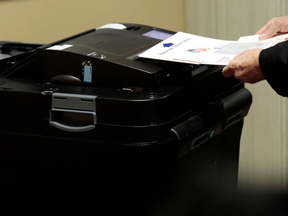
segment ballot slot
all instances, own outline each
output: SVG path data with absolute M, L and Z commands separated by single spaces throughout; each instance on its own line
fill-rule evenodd
M 185 80 L 191 76 L 191 68 L 188 64 L 163 61 L 150 61 L 138 57 L 139 54 L 175 34 L 174 32 L 149 26 L 123 23 L 115 25 L 110 25 L 93 30 L 85 32 L 39 47 L 36 52 L 36 67 L 40 70 L 45 82 L 49 82 L 54 84 L 81 85 L 101 87 L 122 87 L 133 86 L 146 89 L 156 89 L 164 85 L 173 83 L 174 80 Z
M 38 74 L 34 71 L 35 65 L 35 50 L 44 44 L 32 43 L 11 42 L 5 41 L 0 42 L 0 72 L 1 70 L 0 76 L 6 78 L 15 78 L 15 77 L 19 78 L 32 79 L 39 78 Z

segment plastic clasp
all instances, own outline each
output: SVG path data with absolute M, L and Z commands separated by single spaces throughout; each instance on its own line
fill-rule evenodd
M 96 97 L 98 96 L 92 95 L 82 95 L 76 94 L 58 93 L 52 93 L 52 107 L 50 111 L 50 116 L 49 121 L 50 125 L 61 130 L 72 132 L 83 132 L 88 131 L 94 129 L 97 122 L 96 109 Z

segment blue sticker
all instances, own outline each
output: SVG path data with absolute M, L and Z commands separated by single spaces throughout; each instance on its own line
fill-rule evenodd
M 85 65 L 84 68 L 84 82 L 86 82 L 91 83 L 92 81 L 92 66 L 89 65 Z

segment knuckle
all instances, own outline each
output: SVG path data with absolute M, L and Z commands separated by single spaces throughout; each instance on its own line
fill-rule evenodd
M 272 25 L 275 26 L 280 26 L 282 24 L 282 20 L 280 18 L 277 17 L 273 18 L 273 20 Z
M 243 82 L 243 81 L 245 78 L 246 77 L 242 75 L 244 74 L 240 72 L 236 72 L 234 75 L 235 78 Z
M 273 17 L 271 21 L 274 23 L 279 23 L 280 21 L 279 17 Z
M 234 60 L 232 63 L 231 61 L 230 68 L 234 70 L 237 68 L 237 65 Z
M 242 77 L 239 73 L 235 73 L 234 76 L 235 78 L 241 80 Z
M 242 70 L 243 68 L 242 63 L 240 62 L 238 62 L 236 66 L 235 64 L 235 68 L 237 68 L 237 70 Z

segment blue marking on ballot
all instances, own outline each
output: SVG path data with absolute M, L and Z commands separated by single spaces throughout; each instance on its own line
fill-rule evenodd
M 89 65 L 85 65 L 84 68 L 84 82 L 86 82 L 91 83 L 92 81 L 92 66 Z
M 175 44 L 172 43 L 166 43 L 162 45 L 165 47 L 170 47 Z

